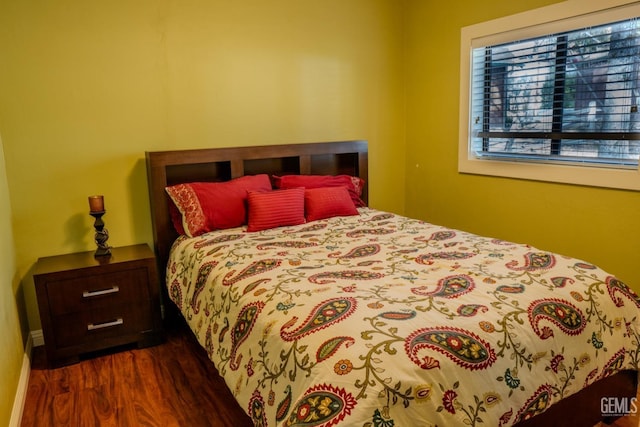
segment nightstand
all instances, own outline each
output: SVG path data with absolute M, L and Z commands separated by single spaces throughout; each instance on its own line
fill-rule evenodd
M 136 342 L 139 348 L 159 343 L 162 339 L 162 328 L 160 307 L 159 284 L 155 256 L 146 244 L 112 248 L 112 256 L 95 257 L 93 251 L 41 258 L 35 263 L 34 280 L 48 362 L 53 367 L 77 362 L 83 354 Z

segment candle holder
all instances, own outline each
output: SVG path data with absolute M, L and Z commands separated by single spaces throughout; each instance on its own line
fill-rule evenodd
M 97 245 L 97 249 L 94 255 L 96 257 L 107 256 L 111 256 L 111 247 L 106 243 L 109 237 L 108 230 L 104 228 L 104 223 L 101 217 L 107 212 L 103 210 L 104 211 L 90 211 L 90 215 L 95 218 L 94 226 L 95 230 L 95 241 Z

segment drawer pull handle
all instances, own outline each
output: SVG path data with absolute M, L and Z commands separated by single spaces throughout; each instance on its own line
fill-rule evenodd
M 83 298 L 88 298 L 115 293 L 119 292 L 119 286 L 115 285 L 110 288 L 94 291 L 84 291 L 83 294 Z
M 118 318 L 115 320 L 111 321 L 97 324 L 93 324 L 93 323 L 87 325 L 87 330 L 91 331 L 94 330 L 112 327 L 115 326 L 121 325 L 123 324 L 123 320 L 122 318 Z

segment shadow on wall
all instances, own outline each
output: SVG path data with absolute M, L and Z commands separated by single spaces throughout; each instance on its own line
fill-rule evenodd
M 150 205 L 148 191 L 146 164 L 146 159 L 142 158 L 136 162 L 128 178 L 129 200 L 131 208 L 129 211 L 132 216 L 131 221 L 133 229 L 133 241 L 136 243 L 142 243 L 146 242 L 153 249 L 152 227 L 151 220 Z
M 29 327 L 29 321 L 27 313 L 25 297 L 24 292 L 24 281 L 21 281 L 16 272 L 16 275 L 12 281 L 17 284 L 14 293 L 14 299 L 19 322 L 23 349 L 26 345 L 28 336 L 30 332 Z
M 64 224 L 64 229 L 65 239 L 63 243 L 63 247 L 68 248 L 70 253 L 73 252 L 77 252 L 86 251 L 89 246 L 89 236 L 93 237 L 92 228 L 88 227 L 86 216 L 81 213 L 77 213 L 69 217 Z
M 39 316 L 37 303 L 30 307 L 27 303 L 27 301 L 36 301 L 34 281 L 33 280 L 33 275 L 35 267 L 35 262 L 21 279 L 16 277 L 20 284 L 15 293 L 15 298 L 22 335 L 23 347 L 26 346 L 27 340 L 31 332 L 40 329 Z M 34 324 L 36 319 L 38 320 L 37 324 Z

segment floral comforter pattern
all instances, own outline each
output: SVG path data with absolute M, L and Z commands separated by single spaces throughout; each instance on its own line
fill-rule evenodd
M 237 228 L 176 240 L 167 270 L 167 286 L 174 301 L 239 402 L 258 426 L 444 426 L 508 426 L 544 411 L 555 402 L 619 370 L 639 368 L 639 298 L 624 283 L 589 263 L 519 244 L 486 238 L 363 207 L 359 216 L 334 218 L 254 233 Z

